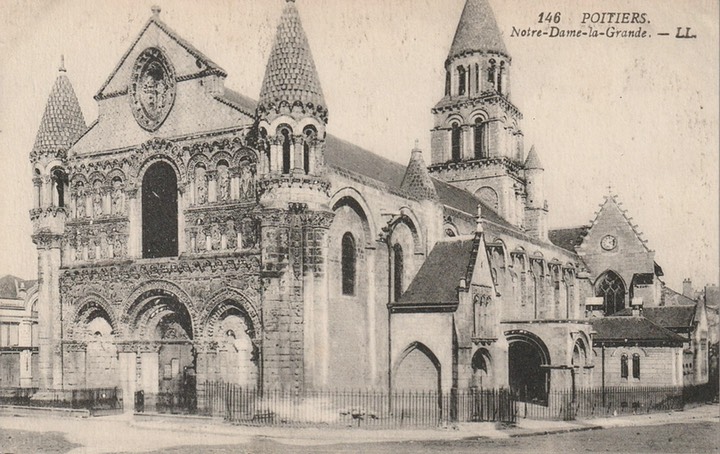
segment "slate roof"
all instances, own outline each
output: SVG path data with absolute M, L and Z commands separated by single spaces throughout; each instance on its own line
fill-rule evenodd
M 685 339 L 669 330 L 654 323 L 645 317 L 619 316 L 612 316 L 610 317 L 594 318 L 590 320 L 595 331 L 594 341 L 623 342 L 640 342 L 647 343 L 660 342 L 683 343 Z
M 329 134 L 326 137 L 325 162 L 332 167 L 347 170 L 377 181 L 391 189 L 400 190 L 407 167 Z M 467 191 L 430 177 L 441 204 L 473 216 L 477 213 L 478 204 L 482 205 L 482 218 L 515 231 L 518 230 L 504 219 L 486 204 Z
M 477 51 L 482 52 L 496 52 L 509 56 L 493 12 L 487 0 L 467 0 L 460 19 L 448 57 L 448 61 L 467 52 Z
M 696 309 L 695 305 L 690 306 L 676 306 L 644 307 L 641 315 L 659 326 L 670 329 L 675 328 L 687 328 L 692 326 Z M 615 314 L 619 316 L 632 316 L 632 308 L 627 308 Z
M 450 307 L 455 308 L 458 303 L 457 289 L 461 278 L 469 279 L 468 267 L 474 252 L 474 238 L 466 237 L 440 241 L 435 245 L 408 288 L 397 302 L 391 304 L 392 307 L 415 306 Z
M 28 290 L 38 282 L 35 280 L 24 280 L 12 275 L 6 275 L 0 278 L 0 299 L 18 299 L 17 291 L 20 284 L 24 284 L 25 289 Z
M 86 131 L 87 126 L 74 90 L 70 81 L 65 72 L 64 68 L 61 68 L 60 73 L 56 79 L 48 99 L 33 148 L 34 153 L 50 152 L 69 149 L 80 137 Z
M 419 200 L 438 200 L 438 195 L 434 185 L 430 177 L 425 163 L 423 159 L 421 150 L 416 148 L 412 152 L 411 158 L 406 170 L 403 180 L 401 184 L 401 189 Z
M 283 11 L 277 30 L 275 39 L 267 65 L 259 99 L 259 107 L 267 107 L 285 101 L 292 105 L 298 100 L 305 105 L 310 104 L 327 108 L 318 75 L 305 32 L 302 26 L 298 11 L 293 1 L 288 1 Z
M 548 235 L 550 242 L 563 249 L 575 253 L 575 247 L 579 246 L 582 242 L 589 229 L 589 226 L 582 226 L 578 227 L 549 230 Z

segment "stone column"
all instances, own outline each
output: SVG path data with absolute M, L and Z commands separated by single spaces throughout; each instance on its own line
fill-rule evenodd
M 157 395 L 159 391 L 159 355 L 158 351 L 145 351 L 140 353 L 141 365 L 139 390 L 144 391 L 145 401 L 145 412 L 154 411 L 157 399 Z
M 474 147 L 472 129 L 470 125 L 461 125 L 461 159 L 473 159 L 474 155 Z
M 38 301 L 37 305 L 38 317 L 39 339 L 39 386 L 43 389 L 49 389 L 62 386 L 62 373 L 61 352 L 59 351 L 61 335 L 60 326 L 60 315 L 59 282 L 58 273 L 60 265 L 60 237 L 56 235 L 43 235 L 34 238 L 38 248 Z
M 304 173 L 303 153 L 304 149 L 304 139 L 302 135 L 297 135 L 293 137 L 293 146 L 291 162 L 291 169 L 296 173 Z
M 140 202 L 138 199 L 138 193 L 137 189 L 127 191 L 128 198 L 129 228 L 129 235 L 127 251 L 128 258 L 137 258 L 142 257 L 142 246 L 141 242 L 142 228 L 142 216 Z
M 208 202 L 211 203 L 216 202 L 218 198 L 217 195 L 217 171 L 208 171 L 206 175 L 208 179 Z
M 379 333 L 377 328 L 376 301 L 376 292 L 379 291 L 383 292 L 383 289 L 377 287 L 375 281 L 376 273 L 375 269 L 376 249 L 369 246 L 366 250 L 367 277 L 368 281 L 367 314 L 368 354 L 370 370 L 370 375 L 371 383 L 375 386 L 379 385 L 378 366 L 378 356 L 377 341 Z
M 119 363 L 120 387 L 122 388 L 123 396 L 123 407 L 124 413 L 132 414 L 134 411 L 134 403 L 136 387 L 136 353 L 133 351 L 122 351 L 118 354 L 119 358 Z

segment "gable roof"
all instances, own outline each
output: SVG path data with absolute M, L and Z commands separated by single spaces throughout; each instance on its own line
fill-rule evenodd
M 692 326 L 696 310 L 695 304 L 690 306 L 673 306 L 647 307 L 643 308 L 642 315 L 655 324 L 664 328 L 672 329 L 675 328 L 687 328 Z M 615 314 L 619 316 L 632 316 L 632 308 L 627 308 Z
M 87 126 L 75 92 L 69 79 L 66 74 L 65 68 L 61 67 L 60 72 L 51 90 L 35 140 L 32 152 L 35 154 L 69 149 L 82 135 L 86 131 Z
M 610 209 L 611 206 L 615 208 L 619 212 L 626 223 L 630 228 L 641 245 L 647 252 L 651 252 L 647 245 L 647 240 L 644 239 L 638 230 L 638 226 L 633 224 L 627 215 L 627 211 L 620 207 L 621 203 L 617 200 L 617 195 L 613 194 L 605 195 L 605 200 L 589 227 L 590 231 L 602 215 L 603 211 Z M 655 263 L 656 268 L 659 267 Z M 659 273 L 663 273 L 661 269 Z
M 581 244 L 583 239 L 589 230 L 589 226 L 582 226 L 578 227 L 549 230 L 548 235 L 550 242 L 563 249 L 575 253 L 575 248 Z
M 656 324 L 644 317 L 611 316 L 590 319 L 593 328 L 596 332 L 594 338 L 594 342 L 607 342 L 630 343 L 636 342 L 643 343 L 661 343 L 682 344 L 686 339 L 671 331 Z
M 664 306 L 690 306 L 694 307 L 697 302 L 680 293 L 666 286 L 663 285 L 661 298 Z
M 146 23 L 128 49 L 123 55 L 116 66 L 98 91 L 94 98 L 97 100 L 103 98 L 105 90 L 108 86 L 116 74 L 150 26 L 155 25 L 190 54 L 197 59 L 197 64 L 203 71 L 216 74 L 226 78 L 227 72 L 216 63 L 195 47 L 179 35 L 159 18 L 159 14 L 154 14 Z
M 390 304 L 393 308 L 412 307 L 418 307 L 440 309 L 456 309 L 458 302 L 457 290 L 461 277 L 469 281 L 470 275 L 469 266 L 474 253 L 475 237 L 465 237 L 440 241 L 435 245 L 413 280 L 398 301 Z
M 448 61 L 467 52 L 495 52 L 509 56 L 493 12 L 487 0 L 467 0 L 462 13 L 448 56 Z

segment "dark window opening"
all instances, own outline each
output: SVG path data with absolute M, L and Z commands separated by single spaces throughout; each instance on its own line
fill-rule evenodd
M 55 169 L 52 174 L 53 185 L 57 194 L 57 207 L 65 207 L 65 196 L 66 190 L 68 186 L 68 178 L 66 173 L 61 169 Z
M 501 62 L 498 75 L 497 78 L 497 91 L 502 94 L 503 92 L 503 85 L 505 74 L 505 70 L 506 70 L 504 62 Z
M 445 91 L 445 95 L 448 96 L 450 95 L 451 87 L 451 75 L 449 71 L 446 72 Z
M 625 307 L 625 287 L 620 277 L 616 273 L 609 271 L 600 278 L 596 284 L 595 297 L 603 297 L 605 315 L 610 315 L 621 310 Z
M 484 159 L 488 157 L 486 142 L 486 134 L 487 124 L 482 119 L 478 118 L 475 122 L 474 129 L 474 151 L 475 159 Z
M 176 256 L 178 252 L 178 200 L 177 177 L 171 166 L 164 162 L 158 162 L 150 166 L 143 177 L 142 188 L 142 232 L 143 258 L 152 258 Z
M 311 144 L 314 140 L 317 134 L 316 130 L 312 126 L 308 126 L 304 129 L 305 139 L 303 145 L 303 167 L 305 174 L 309 174 L 311 168 L 310 164 L 311 158 Z
M 285 128 L 281 130 L 282 137 L 282 171 L 284 175 L 290 173 L 291 147 L 291 137 L 289 129 Z
M 490 84 L 490 86 L 494 88 L 495 86 L 496 71 L 495 60 L 491 60 L 489 61 L 488 74 L 487 80 Z
M 452 161 L 456 162 L 461 160 L 461 130 L 460 125 L 456 123 L 452 125 L 451 134 L 451 145 Z
M 342 290 L 342 295 L 355 295 L 356 261 L 356 249 L 354 237 L 351 233 L 347 232 L 342 238 L 341 253 Z
M 628 359 L 627 355 L 623 354 L 621 357 L 621 378 L 628 378 Z
M 478 64 L 476 64 L 475 67 L 475 81 L 474 79 L 475 87 L 475 93 L 479 93 L 480 91 L 480 68 Z
M 640 355 L 638 354 L 633 354 L 632 361 L 632 374 L 633 378 L 639 379 L 640 377 Z
M 394 286 L 394 299 L 396 302 L 399 301 L 403 291 L 403 283 L 404 265 L 403 250 L 401 244 L 395 244 L 393 247 L 393 254 L 394 268 L 393 272 Z
M 458 74 L 458 95 L 461 96 L 465 95 L 467 90 L 467 84 L 466 69 L 462 66 L 457 68 Z

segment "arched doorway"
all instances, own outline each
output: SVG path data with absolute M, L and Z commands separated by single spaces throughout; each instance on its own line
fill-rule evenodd
M 520 401 L 546 404 L 550 383 L 549 369 L 547 367 L 550 363 L 550 358 L 547 348 L 542 340 L 534 334 L 523 331 L 506 333 L 509 345 L 508 358 L 508 367 L 510 388 Z
M 81 305 L 75 317 L 70 338 L 85 343 L 85 352 L 77 351 L 69 352 L 67 356 L 68 375 L 76 386 L 86 388 L 110 388 L 119 386 L 117 348 L 115 342 L 115 335 L 114 322 L 103 305 L 93 299 Z
M 140 370 L 139 376 L 138 391 L 143 391 L 145 411 L 154 407 L 159 411 L 180 411 L 191 410 L 196 407 L 196 353 L 193 347 L 194 332 L 192 318 L 186 306 L 173 294 L 164 290 L 152 290 L 142 294 L 131 307 L 129 312 L 132 322 L 132 337 L 140 344 L 139 363 Z
M 416 342 L 406 348 L 404 352 L 400 355 L 393 374 L 393 387 L 395 390 L 408 391 L 421 391 L 425 392 L 434 391 L 439 391 L 441 384 L 441 369 L 440 362 L 432 351 L 422 343 Z
M 153 258 L 177 256 L 178 252 L 178 196 L 177 177 L 173 168 L 168 163 L 160 161 L 153 164 L 148 168 L 143 178 L 142 185 L 142 258 Z

